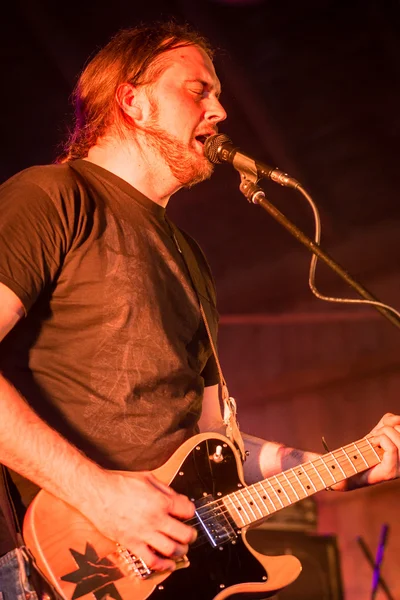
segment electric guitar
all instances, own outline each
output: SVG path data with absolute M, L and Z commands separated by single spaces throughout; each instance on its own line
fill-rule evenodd
M 237 451 L 228 439 L 220 434 L 198 434 L 184 443 L 164 465 L 152 472 L 162 481 L 168 484 L 176 491 L 189 497 L 196 505 L 196 516 L 189 521 L 198 530 L 197 540 L 190 546 L 188 555 L 177 561 L 177 569 L 173 572 L 152 572 L 141 558 L 100 534 L 85 517 L 65 503 L 44 491 L 40 491 L 28 509 L 24 524 L 24 539 L 40 570 L 65 600 L 85 599 L 113 600 L 222 600 L 234 596 L 235 600 L 267 598 L 295 580 L 301 572 L 301 562 L 293 555 L 267 556 L 256 552 L 246 540 L 246 529 L 281 509 L 379 463 L 384 450 L 373 446 L 367 437 L 313 460 L 249 486 L 244 485 L 242 465 Z

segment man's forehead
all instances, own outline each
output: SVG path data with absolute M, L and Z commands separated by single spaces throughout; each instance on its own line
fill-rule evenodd
M 196 46 L 183 46 L 181 47 L 172 49 L 161 55 L 165 61 L 165 71 L 173 70 L 180 73 L 183 77 L 185 81 L 204 81 L 213 90 L 219 95 L 221 91 L 221 85 L 215 71 L 214 66 L 210 58 L 204 50 Z

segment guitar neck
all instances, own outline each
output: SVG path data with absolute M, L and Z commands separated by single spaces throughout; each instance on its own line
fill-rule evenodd
M 367 436 L 358 441 L 350 444 L 274 476 L 268 478 L 249 486 L 240 489 L 224 497 L 223 502 L 231 517 L 238 527 L 243 527 L 259 521 L 280 510 L 346 479 L 370 468 L 382 461 L 383 451 L 380 447 L 374 447 Z

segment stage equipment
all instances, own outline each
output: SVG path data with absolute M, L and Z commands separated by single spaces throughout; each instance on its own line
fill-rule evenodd
M 320 247 L 320 220 L 317 207 L 310 196 L 297 180 L 278 169 L 256 160 L 241 152 L 233 144 L 229 137 L 224 134 L 215 134 L 206 139 L 204 147 L 205 155 L 210 162 L 217 164 L 225 162 L 231 163 L 239 173 L 241 178 L 239 189 L 250 203 L 259 205 L 271 215 L 313 254 L 310 267 L 309 286 L 314 295 L 320 299 L 331 302 L 353 304 L 366 304 L 371 305 L 396 326 L 400 328 L 400 313 L 390 306 L 381 302 L 359 283 L 354 279 Z M 307 199 L 314 213 L 315 225 L 315 237 L 314 241 L 309 238 L 271 203 L 266 199 L 264 191 L 257 184 L 261 178 L 267 178 L 283 186 L 290 187 L 297 190 Z M 322 260 L 364 299 L 337 298 L 324 296 L 316 288 L 314 283 L 317 258 Z
M 395 600 L 386 582 L 381 575 L 381 569 L 385 548 L 387 543 L 389 528 L 388 524 L 384 524 L 381 529 L 381 532 L 375 560 L 374 559 L 371 552 L 366 543 L 361 536 L 357 538 L 357 540 L 366 559 L 373 569 L 373 573 L 371 595 L 371 600 L 375 599 L 379 586 L 383 590 L 388 600 Z
M 294 582 L 273 596 L 270 600 L 343 600 L 343 590 L 339 557 L 339 553 L 335 536 L 330 536 L 311 534 L 304 532 L 285 530 L 269 530 L 264 524 L 248 531 L 247 538 L 250 544 L 258 551 L 268 555 L 280 555 L 284 554 L 296 556 L 302 563 L 302 572 Z

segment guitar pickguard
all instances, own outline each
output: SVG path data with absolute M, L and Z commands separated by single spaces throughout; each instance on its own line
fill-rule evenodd
M 174 600 L 186 598 L 193 600 L 211 600 L 224 589 L 236 584 L 248 582 L 266 582 L 267 574 L 262 566 L 245 545 L 240 533 L 231 521 L 230 525 L 236 535 L 231 540 L 231 531 L 221 544 L 215 546 L 202 531 L 201 523 L 197 528 L 201 533 L 195 543 L 190 546 L 188 556 L 190 567 L 175 572 L 159 585 L 150 596 L 151 600 Z M 222 459 L 213 460 L 217 447 L 221 445 L 221 440 L 209 438 L 196 445 L 183 462 L 170 484 L 174 490 L 189 497 L 197 504 L 201 504 L 202 498 L 209 502 L 209 495 L 216 500 L 243 486 L 239 478 L 234 451 L 227 445 L 222 447 Z M 265 591 L 262 595 L 236 595 L 237 598 L 267 598 Z
M 189 520 L 198 532 L 197 540 L 189 546 L 188 556 L 177 561 L 177 570 L 172 573 L 152 572 L 142 560 L 103 535 L 80 513 L 59 499 L 42 490 L 30 505 L 24 523 L 24 538 L 41 571 L 65 600 L 101 600 L 105 598 L 117 600 L 189 600 L 266 599 L 296 578 L 301 570 L 300 562 L 294 556 L 266 557 L 251 549 L 246 540 L 245 532 L 239 530 L 227 508 L 234 506 L 225 496 L 233 497 L 237 491 L 242 498 L 245 485 L 241 478 L 242 469 L 237 452 L 224 436 L 217 434 L 199 434 L 184 443 L 165 464 L 152 472 L 158 479 L 192 500 L 196 507 L 196 518 Z M 249 511 L 257 515 L 252 509 L 252 499 L 245 501 Z M 235 509 L 240 516 L 241 505 Z

